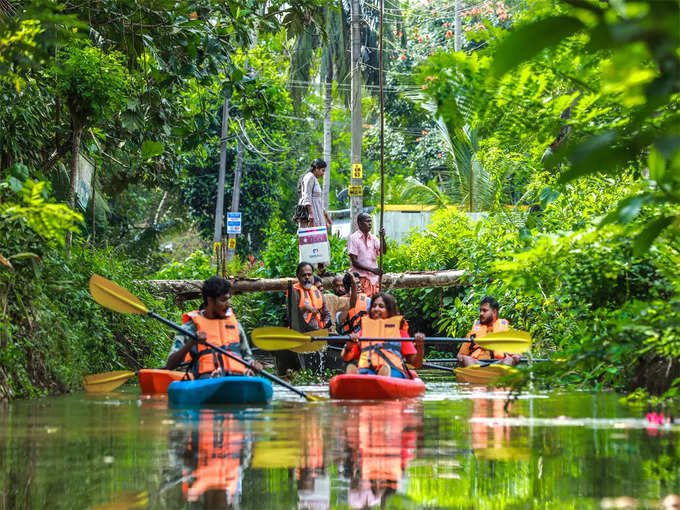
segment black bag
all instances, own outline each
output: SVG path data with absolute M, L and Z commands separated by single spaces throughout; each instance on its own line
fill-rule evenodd
M 303 222 L 307 222 L 309 219 L 309 215 L 308 210 L 306 205 L 296 205 L 294 210 L 293 221 L 298 223 Z

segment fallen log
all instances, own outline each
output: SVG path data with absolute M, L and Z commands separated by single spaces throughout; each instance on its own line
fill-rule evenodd
M 463 281 L 464 271 L 458 270 L 447 270 L 443 271 L 429 271 L 398 273 L 387 273 L 383 275 L 382 283 L 385 290 L 443 287 L 462 285 Z M 199 299 L 202 280 L 145 280 L 140 282 L 149 286 L 152 293 L 159 295 L 174 295 L 178 300 Z M 263 292 L 286 291 L 289 281 L 296 282 L 295 278 L 266 279 L 244 278 L 230 278 L 233 294 L 238 294 L 254 292 Z M 323 283 L 326 289 L 331 289 L 332 277 L 323 277 Z

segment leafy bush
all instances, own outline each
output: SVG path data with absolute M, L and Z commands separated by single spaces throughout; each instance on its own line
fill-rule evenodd
M 83 375 L 130 367 L 159 366 L 163 363 L 170 346 L 170 336 L 154 322 L 142 316 L 112 313 L 95 303 L 89 294 L 88 283 L 91 274 L 98 273 L 128 288 L 148 305 L 158 310 L 174 310 L 173 303 L 158 301 L 141 286 L 134 283 L 134 279 L 143 277 L 145 269 L 116 254 L 113 249 L 97 250 L 76 242 L 69 256 L 62 248 L 65 232 L 74 229 L 81 216 L 62 205 L 48 202 L 45 186 L 27 179 L 20 187 L 14 186 L 24 198 L 24 206 L 10 204 L 12 187 L 8 184 L 0 189 L 5 215 L 0 218 L 0 253 L 10 254 L 0 268 L 0 399 L 32 396 L 63 391 L 78 387 Z M 18 207 L 26 210 L 17 214 Z

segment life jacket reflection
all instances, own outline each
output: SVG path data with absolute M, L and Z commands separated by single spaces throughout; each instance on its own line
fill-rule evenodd
M 360 346 L 361 352 L 358 365 L 358 369 L 369 368 L 377 372 L 383 365 L 387 364 L 392 368 L 404 372 L 404 360 L 401 353 L 401 342 L 397 341 L 361 341 Z M 393 338 L 397 339 L 401 338 L 400 326 L 402 321 L 402 316 L 398 315 L 385 319 L 372 319 L 367 316 L 362 317 L 361 322 L 361 337 L 380 337 L 389 339 Z
M 375 504 L 375 501 L 371 502 L 371 492 L 375 497 L 386 488 L 396 490 L 410 459 L 414 457 L 418 435 L 418 430 L 422 425 L 422 414 L 414 411 L 414 404 L 403 401 L 388 401 L 377 405 L 364 405 L 352 410 L 353 414 L 347 417 L 347 442 L 353 453 L 353 462 L 358 462 L 360 481 L 354 490 L 350 490 L 350 500 L 360 500 L 368 504 Z
M 207 342 L 222 347 L 237 357 L 241 358 L 239 329 L 237 320 L 233 311 L 230 307 L 224 319 L 208 319 L 197 311 L 188 312 L 182 319 L 190 320 L 195 324 L 198 332 L 205 332 L 207 336 Z M 241 375 L 245 373 L 246 366 L 210 348 L 204 344 L 197 343 L 184 360 L 190 363 L 190 370 L 195 378 L 211 374 L 216 368 L 222 368 L 226 374 L 236 374 Z
M 509 329 L 509 324 L 507 320 L 499 318 L 490 326 L 482 325 L 479 320 L 476 320 L 472 328 L 466 337 L 470 338 L 474 335 L 477 338 L 481 338 L 487 334 L 495 332 L 508 331 Z M 504 353 L 500 352 L 496 352 L 481 348 L 473 342 L 469 344 L 469 345 L 470 357 L 477 359 L 489 359 L 492 357 L 496 359 L 504 359 Z
M 224 495 L 226 503 L 230 504 L 241 491 L 241 463 L 240 458 L 245 436 L 240 429 L 240 422 L 232 417 L 221 413 L 201 412 L 199 428 L 191 433 L 185 456 L 191 459 L 189 463 L 190 469 L 185 470 L 184 475 L 187 479 L 182 486 L 182 490 L 185 500 L 191 502 L 198 501 L 202 495 L 209 491 Z

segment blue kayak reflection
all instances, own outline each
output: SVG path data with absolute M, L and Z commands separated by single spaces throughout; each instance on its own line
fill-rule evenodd
M 223 508 L 238 507 L 242 496 L 242 480 L 244 468 L 248 463 L 250 438 L 242 415 L 206 409 L 198 411 L 189 411 L 181 414 L 184 426 L 176 428 L 172 434 L 171 441 L 174 446 L 176 465 L 181 471 L 182 498 L 187 502 L 197 503 L 204 508 Z

